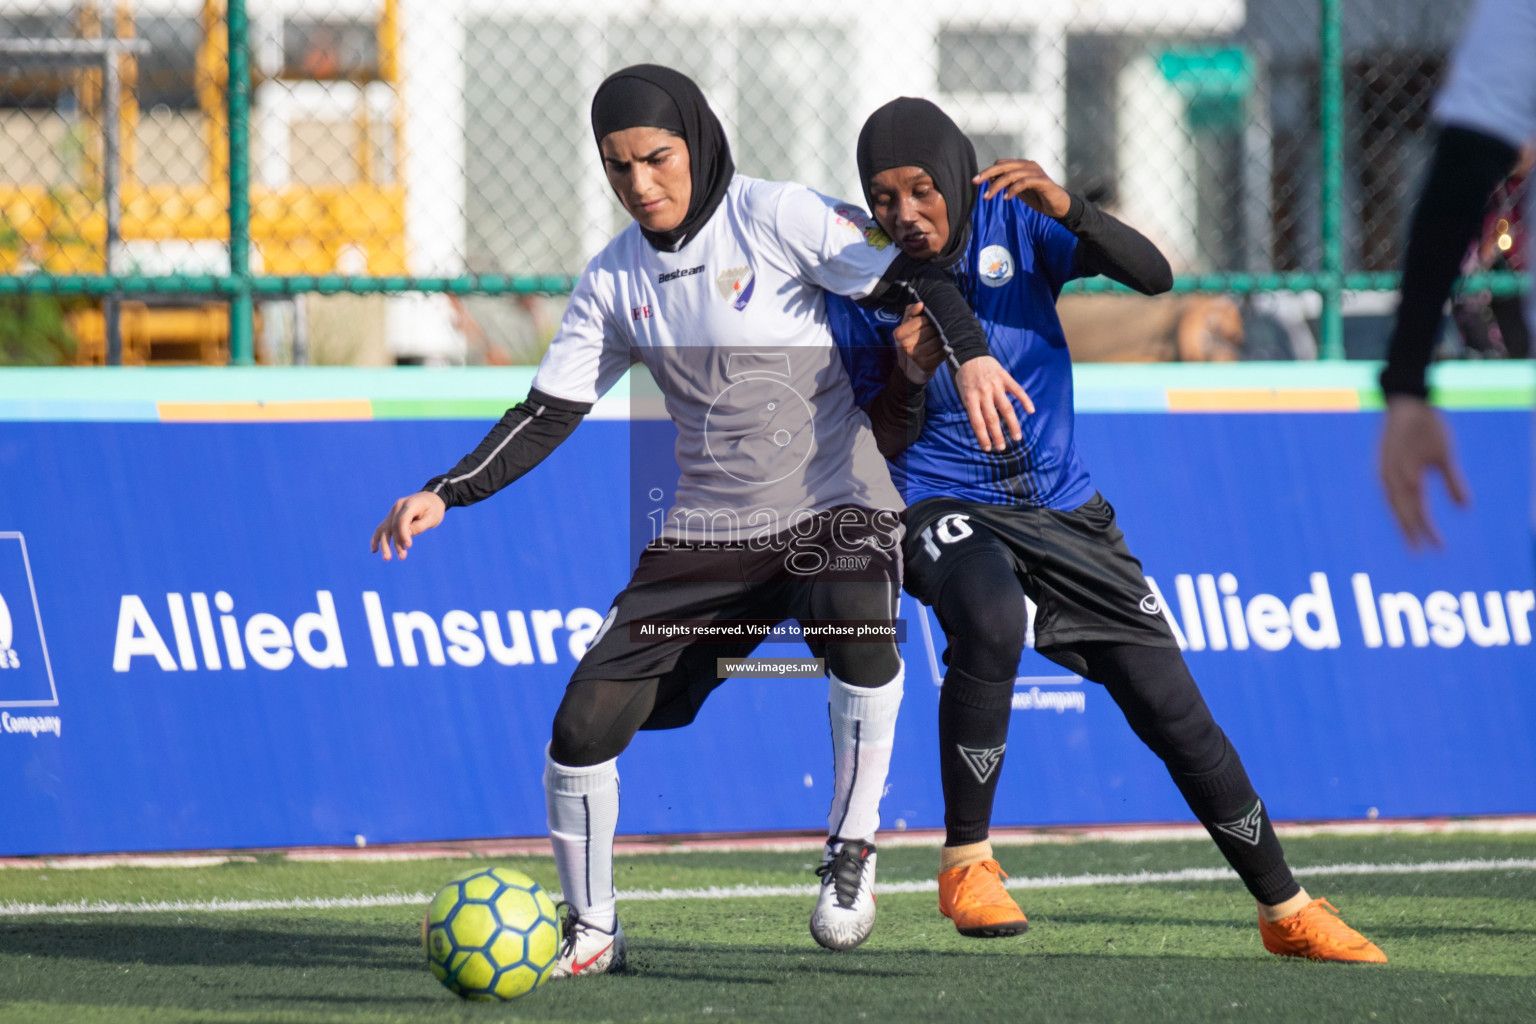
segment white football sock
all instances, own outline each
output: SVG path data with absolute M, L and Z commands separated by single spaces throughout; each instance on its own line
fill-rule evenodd
M 879 687 L 852 686 L 829 674 L 829 707 L 834 749 L 834 792 L 829 819 L 829 835 L 844 839 L 872 841 L 879 824 L 879 802 L 884 792 L 894 740 L 897 715 L 903 692 L 904 665 L 892 680 Z
M 619 780 L 615 758 L 590 767 L 569 767 L 555 762 L 546 750 L 545 788 L 549 831 L 564 899 L 572 904 L 582 921 L 611 932 L 616 921 L 613 869 L 613 848 L 619 810 Z

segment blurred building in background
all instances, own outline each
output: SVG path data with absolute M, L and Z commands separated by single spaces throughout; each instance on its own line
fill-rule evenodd
M 1025 155 L 1150 235 L 1181 273 L 1316 271 L 1321 259 L 1318 0 L 1099 0 L 1043 5 L 983 0 L 959 7 L 901 0 L 785 0 L 769 7 L 732 0 L 627 3 L 616 0 L 250 0 L 252 270 L 269 275 L 427 276 L 573 274 L 627 219 L 605 184 L 586 118 L 591 93 L 608 71 L 644 60 L 672 65 L 696 77 L 725 123 L 743 173 L 802 181 L 840 197 L 859 198 L 852 147 L 865 114 L 896 94 L 932 97 L 973 136 L 983 165 L 1000 156 Z M 227 49 L 223 0 L 0 0 L 0 42 L 132 38 L 148 46 L 116 58 L 122 83 L 115 147 L 107 147 L 100 67 L 0 56 L 0 272 L 98 274 L 107 270 L 103 160 L 116 152 L 122 240 L 110 270 L 120 274 L 227 274 Z M 1427 108 L 1469 1 L 1362 0 L 1345 6 L 1346 270 L 1395 269 L 1413 187 L 1428 151 Z M 307 295 L 261 302 L 257 353 L 268 361 L 457 363 L 536 360 L 558 319 L 559 297 Z M 124 356 L 133 360 L 223 360 L 218 302 L 168 295 L 124 307 Z M 1312 357 L 1305 295 L 1241 300 L 1237 334 L 1211 346 L 1129 339 L 1138 359 L 1210 351 L 1234 357 Z M 83 362 L 100 357 L 101 314 L 90 304 L 68 310 Z M 1150 320 L 1178 325 L 1184 315 L 1230 325 L 1223 307 L 1172 300 Z M 1085 322 L 1100 322 L 1116 298 L 1083 296 Z M 1350 354 L 1368 356 L 1372 341 L 1355 330 Z M 1083 350 L 1114 359 L 1115 347 L 1094 343 Z

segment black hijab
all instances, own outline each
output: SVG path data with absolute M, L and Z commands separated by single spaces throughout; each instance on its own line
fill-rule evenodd
M 873 209 L 871 183 L 874 176 L 893 167 L 918 166 L 929 174 L 946 202 L 950 234 L 944 248 L 933 261 L 941 266 L 951 265 L 962 256 L 969 241 L 971 215 L 974 208 L 977 188 L 971 181 L 978 171 L 974 147 L 957 125 L 936 105 L 924 99 L 900 97 L 877 109 L 865 122 L 857 142 L 857 164 L 866 201 Z
M 598 145 L 607 134 L 635 127 L 653 127 L 672 131 L 685 141 L 690 158 L 691 196 L 685 217 L 677 227 L 663 234 L 640 228 L 648 241 L 659 250 L 676 251 L 708 220 L 723 199 L 735 170 L 723 128 L 696 84 L 680 72 L 656 65 L 642 64 L 625 68 L 610 75 L 599 87 L 592 102 L 591 122 Z

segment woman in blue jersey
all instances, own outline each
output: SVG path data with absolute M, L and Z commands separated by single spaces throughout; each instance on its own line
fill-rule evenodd
M 1036 604 L 1035 645 L 1041 654 L 1105 687 L 1140 738 L 1161 757 L 1191 808 L 1256 899 L 1264 944 L 1272 953 L 1332 960 L 1385 961 L 1383 953 L 1297 886 L 1265 810 L 1231 744 L 1212 717 L 1107 503 L 1096 491 L 1074 446 L 1071 361 L 1054 304 L 1064 283 L 1100 273 L 1151 295 L 1172 287 L 1168 263 L 1146 238 L 1058 186 L 1031 161 L 1002 161 L 978 175 L 973 147 L 956 125 L 933 103 L 904 97 L 882 107 L 866 122 L 858 142 L 859 171 L 872 214 L 907 256 L 936 263 L 952 275 L 987 331 L 991 352 L 1033 398 L 1032 416 L 1019 415 L 1024 438 L 978 451 L 950 372 L 940 368 L 927 383 L 921 430 L 891 466 L 907 504 L 906 589 L 934 609 L 949 640 L 939 713 L 940 764 L 946 807 L 946 841 L 940 864 L 940 908 L 963 934 L 981 937 L 1019 934 L 1028 927 L 1024 915 L 1002 885 L 987 834 L 1005 745 L 1015 677 L 1026 635 L 1026 595 Z M 871 313 L 840 303 L 832 324 L 861 400 L 888 379 L 893 362 L 918 376 L 938 368 L 936 339 L 914 305 L 903 318 Z

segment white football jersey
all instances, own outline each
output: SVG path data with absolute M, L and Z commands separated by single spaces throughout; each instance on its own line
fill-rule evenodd
M 799 184 L 762 181 L 737 174 L 719 207 L 698 233 L 675 253 L 656 250 L 633 222 L 588 263 L 532 385 L 544 394 L 594 404 L 635 362 L 645 363 L 678 430 L 676 454 L 681 474 L 662 535 L 681 540 L 744 540 L 789 528 L 797 511 L 815 512 L 847 503 L 880 510 L 904 507 L 855 398 L 827 322 L 823 290 L 862 299 L 874 288 L 899 251 L 857 205 L 835 201 Z
M 1516 148 L 1536 139 L 1536 0 L 1480 0 L 1453 55 L 1450 73 L 1435 103 L 1435 116 L 1442 124 L 1466 128 L 1488 135 Z M 1536 186 L 1527 189 L 1525 212 L 1527 226 L 1536 227 Z M 1536 278 L 1536 231 L 1527 231 L 1529 267 Z M 1526 302 L 1526 314 L 1532 333 L 1536 335 L 1536 301 Z

